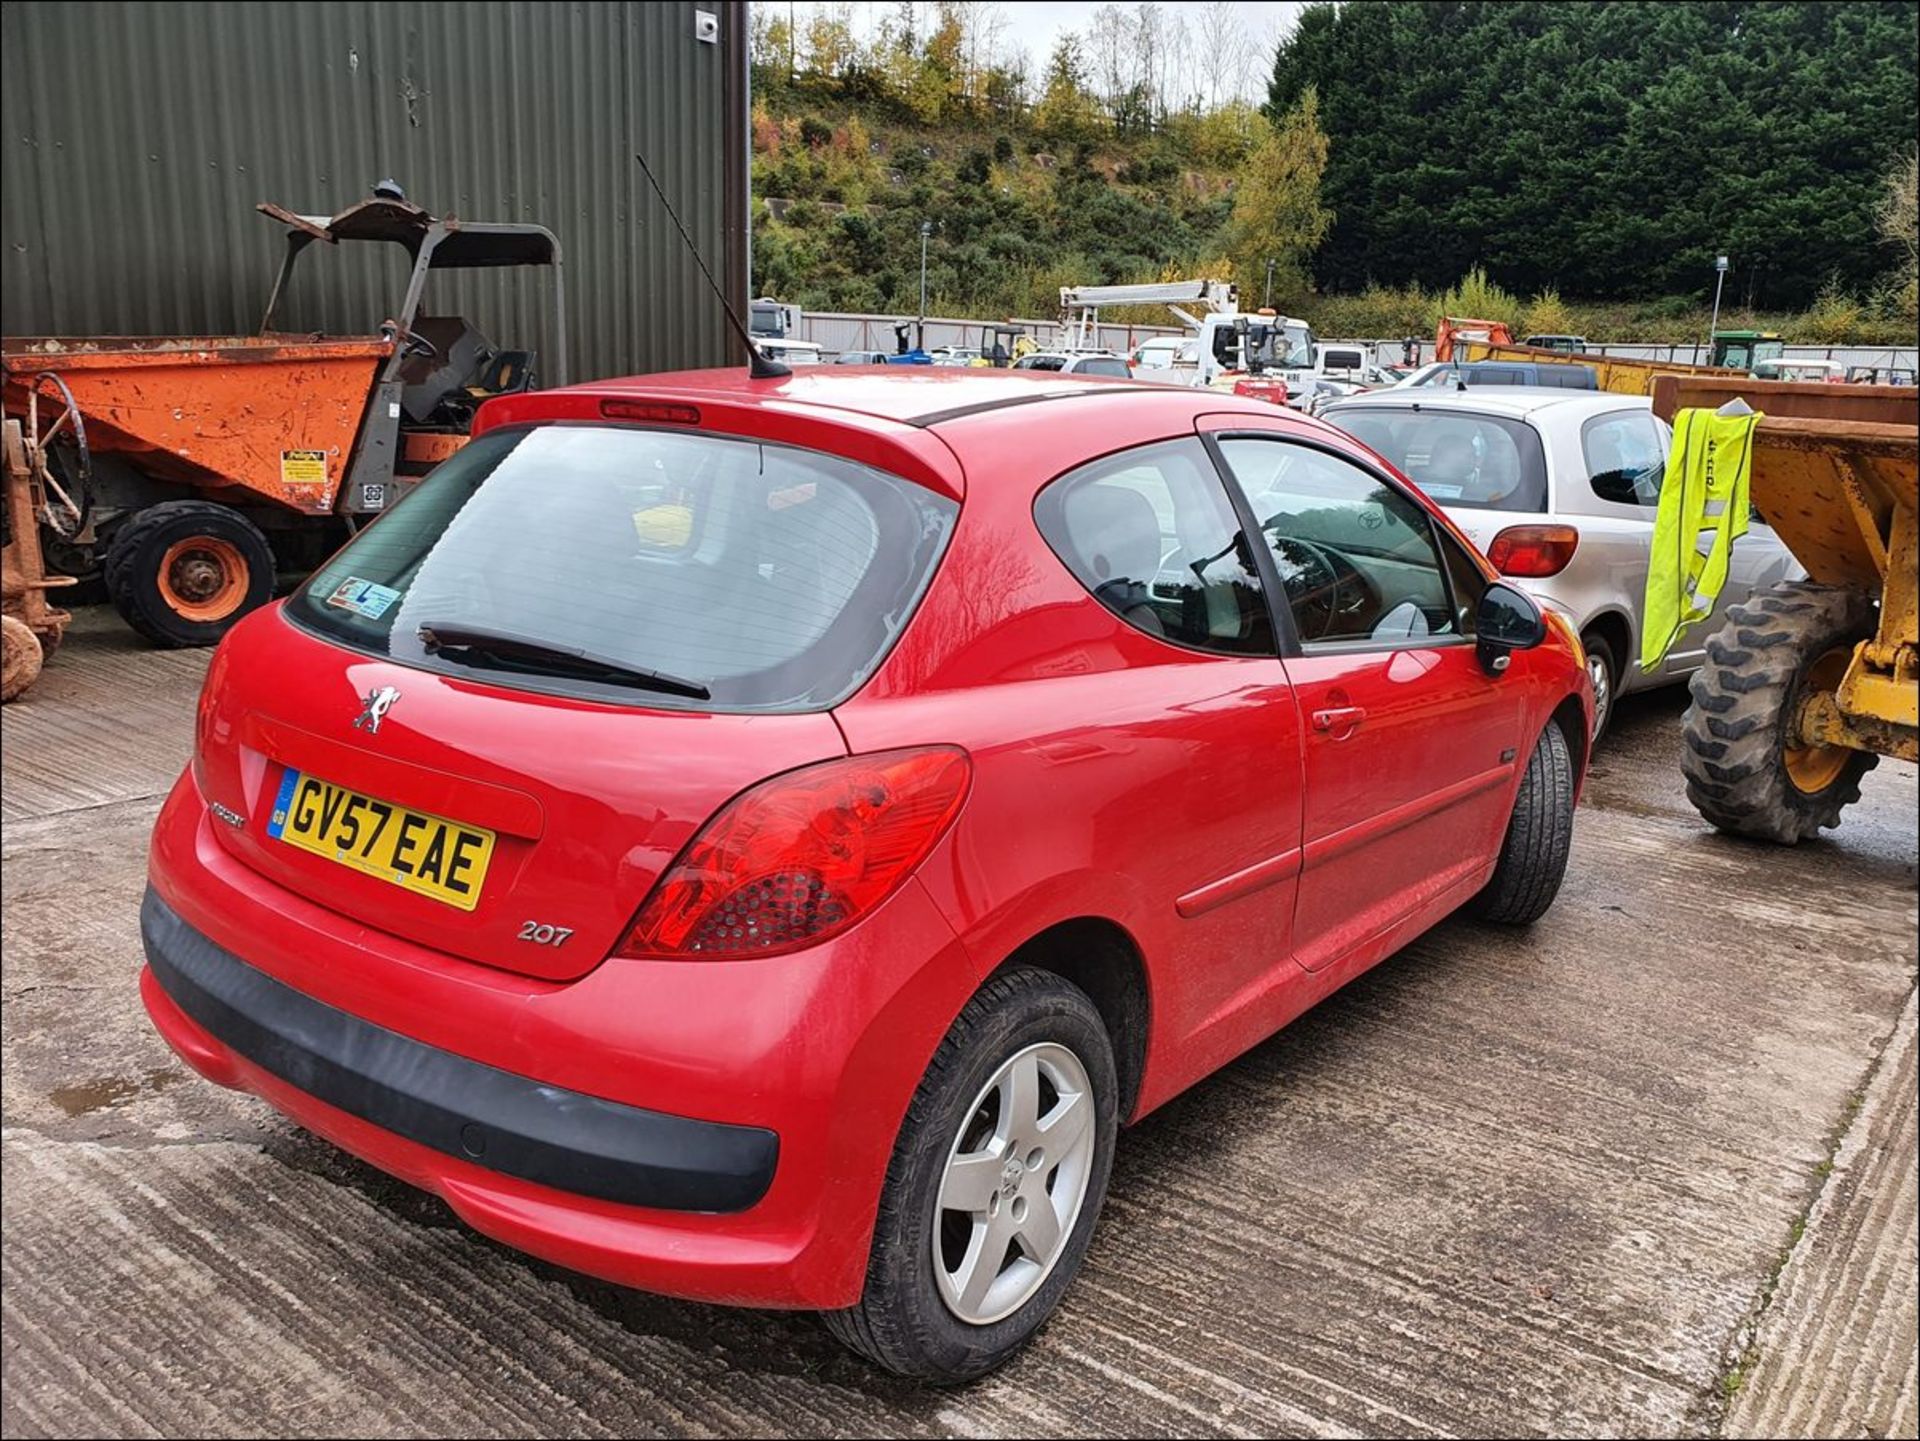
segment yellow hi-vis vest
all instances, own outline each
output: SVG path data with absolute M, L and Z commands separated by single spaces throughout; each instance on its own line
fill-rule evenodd
M 1725 582 L 1732 542 L 1748 531 L 1752 438 L 1760 413 L 1724 416 L 1710 409 L 1695 408 L 1678 411 L 1657 512 L 1645 594 L 1640 662 L 1645 671 L 1655 671 L 1685 628 L 1709 616 Z

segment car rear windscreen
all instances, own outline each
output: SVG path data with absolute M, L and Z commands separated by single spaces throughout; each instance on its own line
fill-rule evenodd
M 329 638 L 403 663 L 535 690 L 607 701 L 713 710 L 806 710 L 835 705 L 872 673 L 914 610 L 951 532 L 958 504 L 911 482 L 837 457 L 743 439 L 608 426 L 557 424 L 488 432 L 432 472 L 412 493 L 334 556 L 287 604 L 291 619 Z
M 1527 423 L 1509 418 L 1438 409 L 1404 410 L 1396 408 L 1337 407 L 1327 412 L 1326 419 L 1376 451 L 1441 505 L 1535 513 L 1545 512 L 1547 504 L 1546 460 L 1539 436 Z

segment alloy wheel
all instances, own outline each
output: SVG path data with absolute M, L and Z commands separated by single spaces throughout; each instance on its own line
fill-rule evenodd
M 1585 658 L 1593 687 L 1595 711 L 1594 733 L 1597 737 L 1607 726 L 1613 701 L 1611 671 L 1605 658 L 1596 651 L 1589 649 Z
M 1025 1048 L 1003 1063 L 977 1095 L 949 1149 L 937 1196 L 932 1258 L 941 1296 L 951 1313 L 966 1324 L 987 1325 L 1013 1314 L 1041 1288 L 1073 1234 L 1093 1167 L 1097 1133 L 1094 1095 L 1084 1066 L 1071 1050 L 1053 1042 Z

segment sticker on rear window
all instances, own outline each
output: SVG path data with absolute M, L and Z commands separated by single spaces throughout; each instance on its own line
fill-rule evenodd
M 371 619 L 379 619 L 399 596 L 400 591 L 368 581 L 350 576 L 338 586 L 326 600 L 328 605 L 353 612 Z

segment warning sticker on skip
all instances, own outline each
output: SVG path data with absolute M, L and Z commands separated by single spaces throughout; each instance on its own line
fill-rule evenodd
M 320 450 L 287 450 L 280 453 L 280 477 L 283 484 L 296 485 L 325 485 L 328 481 L 325 452 Z
M 379 619 L 401 594 L 397 590 L 355 577 L 348 577 L 327 599 L 327 605 L 354 612 L 370 619 Z

